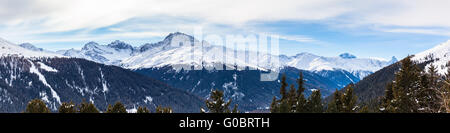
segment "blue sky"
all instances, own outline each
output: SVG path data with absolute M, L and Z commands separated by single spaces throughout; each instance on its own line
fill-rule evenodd
M 116 40 L 122 40 L 135 46 L 162 40 L 168 33 L 180 31 L 190 34 L 197 27 L 201 27 L 204 34 L 231 35 L 248 35 L 262 33 L 280 35 L 280 53 L 288 55 L 294 55 L 298 53 L 305 52 L 326 56 L 336 56 L 346 51 L 359 57 L 381 57 L 389 60 L 392 56 L 402 58 L 409 54 L 417 53 L 449 40 L 450 32 L 449 1 L 441 0 L 432 1 L 418 0 L 413 2 L 400 0 L 396 1 L 386 0 L 369 1 L 345 0 L 318 0 L 312 1 L 286 0 L 270 1 L 266 0 L 222 1 L 185 0 L 181 1 L 171 0 L 164 1 L 144 0 L 98 0 L 94 1 L 86 0 L 45 0 L 0 1 L 0 37 L 15 43 L 21 43 L 28 42 L 40 47 L 51 50 L 56 50 L 74 48 L 80 48 L 89 41 L 94 41 L 104 45 Z

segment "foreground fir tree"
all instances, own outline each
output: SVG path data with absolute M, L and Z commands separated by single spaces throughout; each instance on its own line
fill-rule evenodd
M 366 105 L 362 107 L 358 112 L 359 113 L 370 113 L 369 107 Z
M 382 102 L 380 110 L 380 112 L 385 113 L 390 113 L 390 112 L 392 113 L 395 107 L 392 105 L 390 105 L 394 103 L 394 98 L 393 83 L 391 82 L 386 85 L 385 95 Z
M 341 99 L 342 95 L 340 91 L 336 89 L 334 93 L 333 92 L 333 97 L 331 102 L 328 105 L 327 111 L 325 112 L 330 113 L 338 113 L 342 111 L 343 110 L 342 107 L 342 103 Z
M 422 87 L 419 91 L 416 97 L 417 100 L 419 105 L 419 112 L 437 113 L 440 112 L 445 111 L 439 107 L 441 107 L 441 99 L 439 93 L 441 91 L 442 85 L 442 79 L 441 75 L 438 74 L 436 67 L 432 64 L 430 64 L 426 73 L 421 74 L 421 81 Z
M 308 99 L 306 103 L 306 107 L 307 113 L 323 113 L 323 107 L 321 95 L 320 90 L 314 90 L 311 95 Z
M 420 81 L 420 70 L 417 66 L 411 59 L 411 57 L 407 57 L 401 61 L 401 68 L 395 75 L 394 83 L 393 81 L 391 86 L 386 87 L 392 90 L 386 90 L 385 98 L 387 103 L 383 104 L 388 106 L 382 108 L 381 110 L 385 112 L 389 112 L 394 113 L 394 112 L 403 113 L 413 113 L 418 111 L 419 107 L 414 96 L 421 86 L 423 82 Z
M 447 69 L 448 71 L 445 77 L 445 80 L 443 81 L 443 85 L 440 90 L 439 95 L 442 100 L 441 101 L 441 110 L 442 108 L 443 112 L 450 113 L 450 69 Z
M 306 107 L 306 103 L 307 101 L 303 93 L 304 93 L 305 88 L 304 87 L 304 82 L 303 75 L 300 71 L 299 78 L 300 79 L 297 79 L 298 88 L 297 91 L 297 99 L 295 109 L 297 113 L 305 113 L 307 112 Z
M 281 79 L 281 84 L 280 91 L 281 99 L 279 101 L 278 110 L 279 112 L 277 113 L 290 113 L 291 111 L 291 104 L 289 102 L 288 95 L 286 91 L 288 86 L 288 84 L 286 80 L 286 75 L 283 75 Z
M 273 113 L 279 113 L 278 101 L 275 96 L 274 96 L 272 100 L 272 102 L 270 108 L 270 112 Z
M 354 94 L 353 84 L 349 84 L 345 89 L 345 91 L 343 95 L 342 96 L 342 112 L 345 113 L 354 113 L 357 109 L 357 96 L 355 95 Z
M 229 109 L 229 105 L 232 103 L 231 99 L 227 101 L 224 100 L 223 91 L 217 90 L 215 90 L 211 92 L 210 97 L 206 102 L 206 106 L 208 109 L 210 114 L 211 113 L 239 113 L 237 104 L 235 104 L 232 110 Z M 201 112 L 202 113 L 206 113 L 206 112 L 202 107 Z
M 116 102 L 113 106 L 109 105 L 108 106 L 107 111 L 106 109 L 106 113 L 127 113 L 125 106 L 120 102 Z
M 38 99 L 34 99 L 30 101 L 27 105 L 26 109 L 24 113 L 50 113 L 50 111 L 47 107 L 46 105 L 42 100 Z
M 150 113 L 150 111 L 146 108 L 148 107 L 145 107 L 139 106 L 136 113 Z
M 297 101 L 297 97 L 296 90 L 294 86 L 295 85 L 290 85 L 290 87 L 289 91 L 287 95 L 287 99 L 286 99 L 289 110 L 288 108 L 289 113 L 290 112 L 296 112 Z
M 169 107 L 163 107 L 159 105 L 156 109 L 156 111 L 154 112 L 159 113 L 173 113 L 173 110 Z
M 99 113 L 99 111 L 95 106 L 93 103 L 89 102 L 89 103 L 84 101 L 83 99 L 83 101 L 78 107 L 78 112 L 81 113 Z
M 232 111 L 230 112 L 233 113 L 240 113 L 239 109 L 238 111 L 238 106 L 239 105 L 235 104 Z
M 288 85 L 286 81 L 286 77 L 284 74 L 281 79 L 281 84 L 280 91 L 281 99 L 277 100 L 276 97 L 273 98 L 270 110 L 272 114 L 273 113 L 323 113 L 322 97 L 320 91 L 314 91 L 308 99 L 305 98 L 304 93 L 305 88 L 304 87 L 304 81 L 302 73 L 300 73 L 299 78 L 297 81 L 298 86 L 296 90 L 292 84 L 290 87 L 289 92 L 286 93 L 286 88 Z
M 210 97 L 206 102 L 206 106 L 208 109 L 210 114 L 211 113 L 230 113 L 229 105 L 231 104 L 231 99 L 227 101 L 226 102 L 223 98 L 223 92 L 219 90 L 213 90 L 210 95 Z
M 325 112 L 332 113 L 353 113 L 358 112 L 357 107 L 357 98 L 353 91 L 353 85 L 351 84 L 347 86 L 346 85 L 344 92 L 341 92 L 336 89 L 336 90 L 333 94 L 333 98 L 331 102 L 328 105 L 327 111 Z
M 393 82 L 387 85 L 386 89 L 386 93 L 380 110 L 383 112 L 392 113 L 409 113 L 432 112 L 441 112 L 441 102 L 440 98 L 438 94 L 440 88 L 439 81 L 440 76 L 438 75 L 435 67 L 431 64 L 427 72 L 425 72 L 418 68 L 415 62 L 411 61 L 411 55 L 401 61 L 401 69 L 395 74 L 395 78 Z
M 411 61 L 411 56 L 410 56 L 401 61 L 401 69 L 395 74 L 395 78 L 393 82 L 387 84 L 384 98 L 382 102 L 383 102 L 380 108 L 381 112 L 390 113 L 429 113 L 450 112 L 449 103 L 450 96 L 449 72 L 444 76 L 438 74 L 437 68 L 433 64 L 429 64 L 424 70 L 419 69 L 415 62 Z M 446 70 L 450 71 L 450 69 Z
M 60 113 L 75 113 L 77 112 L 75 104 L 71 103 L 73 102 L 66 103 L 68 102 L 63 102 L 59 108 L 58 111 Z
M 276 97 L 274 97 L 271 108 L 272 113 L 288 113 L 292 112 L 292 106 L 291 97 L 290 99 L 287 92 L 286 94 L 286 88 L 288 85 L 288 83 L 286 81 L 286 75 L 282 74 L 284 75 L 281 78 L 281 84 L 280 91 L 281 99 L 279 100 L 276 99 Z M 291 91 L 290 92 L 289 95 L 292 95 L 292 91 Z M 291 89 L 292 90 L 293 87 L 291 85 Z M 295 93 L 295 90 L 294 91 Z

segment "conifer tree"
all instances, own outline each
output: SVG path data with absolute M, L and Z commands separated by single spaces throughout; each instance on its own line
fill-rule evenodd
M 345 89 L 345 91 L 343 95 L 342 96 L 342 112 L 345 113 L 351 113 L 355 112 L 356 105 L 357 99 L 358 98 L 354 95 L 353 90 L 353 84 L 348 85 Z
M 302 72 L 300 72 L 299 77 L 299 79 L 297 79 L 298 88 L 297 91 L 297 97 L 296 108 L 295 108 L 297 113 L 305 113 L 306 111 L 306 99 L 303 93 L 305 89 L 304 86 L 304 81 Z
M 86 103 L 84 99 L 83 101 L 78 107 L 78 112 L 81 113 L 99 113 L 99 111 L 95 106 L 93 103 L 89 102 L 89 104 L 87 101 Z
M 390 105 L 393 101 L 394 97 L 393 90 L 393 83 L 391 82 L 386 85 L 385 96 L 383 99 L 382 104 L 380 110 L 381 112 L 386 113 L 395 113 L 392 111 L 394 111 L 393 107 L 395 106 Z
M 333 92 L 333 97 L 332 101 L 328 104 L 328 107 L 326 112 L 331 113 L 341 113 L 343 109 L 342 108 L 342 103 L 341 99 L 342 95 L 341 92 L 336 89 L 334 93 Z
M 358 112 L 359 113 L 369 113 L 369 107 L 366 105 L 362 107 Z
M 439 94 L 441 98 L 441 106 L 442 112 L 450 113 L 450 68 L 446 69 L 448 70 L 447 74 L 445 76 L 445 80 L 443 82 L 443 86 L 440 88 L 439 93 Z
M 231 99 L 226 102 L 223 98 L 223 92 L 219 90 L 215 90 L 211 92 L 210 97 L 206 102 L 206 106 L 209 110 L 210 113 L 229 113 L 230 111 L 229 106 L 231 102 Z
M 74 102 L 68 102 L 70 103 L 64 102 L 63 102 L 59 108 L 58 111 L 60 113 L 76 113 L 77 111 L 76 112 L 76 108 L 75 104 L 72 103 Z
M 354 93 L 353 90 L 353 84 L 350 84 L 344 88 L 344 92 L 341 92 L 336 89 L 336 90 L 333 94 L 333 98 L 331 102 L 328 105 L 327 112 L 330 113 L 352 113 L 357 112 L 357 98 Z
M 125 106 L 120 102 L 116 102 L 113 106 L 109 105 L 108 106 L 106 113 L 127 113 Z
M 38 99 L 34 99 L 30 101 L 27 105 L 26 109 L 24 113 L 50 113 L 50 111 L 47 107 L 46 105 L 42 100 Z
M 286 91 L 286 87 L 288 87 L 288 84 L 286 80 L 286 76 L 284 73 L 281 79 L 281 85 L 280 90 L 281 100 L 280 98 L 279 103 L 278 112 L 281 113 L 290 113 L 292 110 L 291 111 L 292 105 L 290 102 L 289 97 Z
M 280 102 L 278 109 L 278 112 L 281 113 L 291 113 L 291 107 L 288 100 L 286 99 L 282 99 L 278 102 Z
M 169 107 L 163 107 L 159 105 L 156 109 L 156 111 L 154 112 L 159 113 L 173 113 L 173 110 Z
M 441 106 L 441 99 L 439 94 L 440 90 L 441 83 L 440 78 L 441 77 L 438 73 L 436 67 L 432 64 L 429 65 L 427 73 L 426 73 L 421 76 L 422 80 L 421 84 L 422 84 L 417 95 L 417 98 L 419 106 L 419 111 L 422 112 L 437 113 L 442 111 Z
M 297 101 L 297 97 L 296 90 L 293 84 L 292 86 L 291 84 L 290 89 L 288 93 L 287 100 L 286 98 L 287 102 L 288 106 L 289 104 L 288 108 L 289 112 L 296 112 L 295 108 L 296 108 Z
M 316 90 L 314 91 L 313 91 L 311 95 L 308 99 L 306 106 L 308 110 L 309 113 L 323 113 L 323 108 L 321 95 L 320 90 Z
M 286 88 L 288 85 L 288 83 L 286 81 L 286 76 L 284 73 L 281 79 L 281 85 L 280 90 L 281 100 L 282 100 L 286 99 L 287 93 L 286 92 Z
M 279 113 L 279 106 L 278 101 L 275 96 L 274 96 L 272 100 L 271 107 L 270 108 L 270 112 L 273 113 Z
M 410 113 L 419 112 L 420 106 L 417 101 L 418 94 L 424 89 L 423 83 L 421 80 L 421 70 L 417 66 L 411 59 L 411 55 L 401 61 L 401 69 L 395 74 L 395 78 L 392 87 L 392 91 L 393 99 L 389 101 L 387 108 L 386 112 Z
M 150 111 L 146 108 L 148 107 L 143 106 L 145 107 L 139 106 L 136 113 L 150 113 Z
M 238 105 L 236 104 L 235 104 L 232 111 L 230 112 L 233 113 L 239 113 L 238 109 Z

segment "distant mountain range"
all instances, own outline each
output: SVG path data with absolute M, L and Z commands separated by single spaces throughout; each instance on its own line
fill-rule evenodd
M 64 60 L 70 57 L 79 58 L 70 60 L 83 61 L 79 59 L 84 59 L 106 65 L 101 66 L 115 68 L 122 67 L 126 71 L 132 71 L 141 75 L 145 75 L 148 79 L 135 78 L 127 83 L 131 84 L 153 82 L 148 80 L 155 79 L 168 84 L 169 88 L 177 88 L 184 90 L 185 94 L 195 106 L 188 108 L 187 106 L 179 107 L 180 110 L 195 111 L 194 107 L 199 107 L 198 101 L 206 99 L 208 97 L 211 90 L 216 89 L 224 90 L 226 99 L 232 99 L 234 103 L 240 104 L 239 109 L 246 111 L 268 108 L 271 100 L 273 96 L 279 96 L 279 80 L 271 81 L 259 81 L 260 73 L 266 73 L 271 70 L 279 71 L 279 77 L 285 74 L 290 84 L 294 84 L 301 71 L 305 76 L 307 96 L 313 89 L 321 89 L 323 96 L 329 96 L 335 89 L 339 89 L 350 83 L 356 83 L 368 75 L 380 69 L 397 61 L 394 56 L 391 60 L 387 60 L 372 58 L 359 58 L 348 53 L 345 53 L 335 57 L 325 57 L 307 53 L 301 53 L 294 56 L 275 55 L 259 53 L 257 58 L 266 61 L 272 58 L 279 58 L 280 63 L 268 62 L 261 64 L 253 60 L 237 58 L 237 55 L 244 55 L 248 52 L 243 51 L 229 52 L 226 53 L 227 60 L 223 61 L 221 53 L 233 50 L 222 46 L 212 45 L 205 41 L 200 41 L 189 35 L 177 32 L 170 34 L 161 41 L 156 43 L 148 43 L 138 47 L 117 40 L 106 45 L 103 45 L 93 42 L 86 43 L 83 48 L 79 50 L 74 49 L 62 50 L 53 52 L 27 44 L 15 45 L 15 49 L 19 48 L 26 50 L 26 53 L 19 52 L 3 51 L 2 55 L 20 54 L 26 57 L 48 57 L 52 60 L 55 56 L 59 60 Z M 129 99 L 127 107 L 142 105 L 142 98 L 134 97 L 128 93 L 121 94 L 123 91 L 117 91 L 117 96 L 126 95 L 131 97 L 123 97 L 121 100 Z M 188 44 L 194 44 L 192 48 L 202 50 L 203 54 L 194 56 L 185 56 L 191 53 L 190 49 L 186 48 Z M 189 71 L 173 69 L 177 65 L 187 65 L 201 69 Z M 219 66 L 226 68 L 236 68 L 233 70 L 202 69 L 203 67 Z M 99 90 L 103 87 L 100 81 L 96 86 L 87 87 L 88 89 Z M 174 106 L 183 106 L 178 102 L 170 103 L 162 102 L 158 104 Z M 155 94 L 151 93 L 152 99 L 155 99 Z M 120 75 L 111 75 L 111 79 L 116 76 L 120 77 Z M 111 102 L 96 102 L 97 103 L 105 104 Z M 50 104 L 55 104 L 55 101 L 50 100 Z M 180 100 L 177 96 L 174 101 Z M 57 69 L 58 66 L 51 66 Z M 101 78 L 96 75 L 95 78 Z M 51 87 L 54 84 L 49 83 Z M 200 99 L 194 99 L 195 96 Z M 48 92 L 47 95 L 52 93 Z
M 270 62 L 262 64 L 256 60 L 244 60 L 235 56 L 237 55 L 245 55 L 246 51 L 237 50 L 235 54 L 232 49 L 226 48 L 222 46 L 212 45 L 205 41 L 200 41 L 189 35 L 177 32 L 169 34 L 163 41 L 155 43 L 148 43 L 138 47 L 134 47 L 124 42 L 117 40 L 107 45 L 100 45 L 94 42 L 89 42 L 80 50 L 69 49 L 57 51 L 59 54 L 70 57 L 83 58 L 104 64 L 120 66 L 125 68 L 134 69 L 160 67 L 171 66 L 179 64 L 185 64 L 202 67 L 218 63 L 227 65 L 231 67 L 237 66 L 257 68 L 261 70 L 277 69 L 285 67 L 292 67 L 303 70 L 318 72 L 325 70 L 329 71 L 344 70 L 351 73 L 356 77 L 361 79 L 371 73 L 393 63 L 397 62 L 397 58 L 393 57 L 389 60 L 374 58 L 359 58 L 348 53 L 344 53 L 336 57 L 325 57 L 307 53 L 301 53 L 294 56 L 289 56 L 281 55 L 277 56 L 264 53 L 259 53 L 258 59 L 265 61 L 269 58 L 279 58 L 280 63 Z M 182 44 L 194 44 L 193 49 L 201 49 L 204 54 L 192 56 L 188 56 L 191 52 L 187 46 Z M 224 51 L 230 51 L 225 53 L 228 60 L 223 61 L 223 55 L 218 55 Z M 42 50 L 28 45 L 23 47 L 32 50 Z M 180 43 L 174 45 L 175 41 Z

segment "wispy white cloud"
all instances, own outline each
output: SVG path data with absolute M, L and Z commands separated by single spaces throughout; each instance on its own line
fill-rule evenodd
M 229 30 L 212 27 L 216 25 L 226 25 L 230 27 L 246 27 L 249 22 L 303 21 L 311 21 L 324 22 L 335 21 L 340 23 L 330 23 L 333 25 L 358 26 L 376 25 L 387 32 L 401 32 L 442 35 L 449 36 L 448 32 L 436 32 L 425 28 L 417 29 L 417 27 L 437 27 L 450 28 L 450 18 L 448 14 L 450 10 L 450 0 L 416 0 L 412 1 L 406 0 L 367 0 L 362 1 L 356 0 L 243 0 L 220 0 L 215 1 L 205 0 L 97 0 L 22 0 L 7 1 L 0 1 L 0 36 L 10 36 L 14 38 L 18 38 L 52 32 L 64 32 L 76 30 L 83 30 L 87 32 L 100 28 L 115 25 L 136 18 L 151 18 L 156 19 L 160 16 L 172 17 L 167 19 L 175 22 L 165 21 L 166 25 L 157 22 L 145 23 L 132 23 L 135 25 L 124 25 L 109 28 L 111 31 L 120 32 L 122 36 L 138 37 L 147 35 L 151 36 L 153 32 L 167 32 L 177 30 L 186 30 L 195 26 L 203 26 L 216 30 L 216 32 Z M 285 35 L 285 39 L 303 42 L 314 41 L 313 38 L 300 35 Z M 195 20 L 194 22 L 180 21 L 176 18 Z M 390 26 L 409 27 L 401 29 L 391 29 Z M 113 33 L 100 33 L 106 36 L 113 36 Z M 131 29 L 141 29 L 135 32 Z M 76 35 L 72 37 L 80 37 Z
M 393 28 L 389 29 L 378 29 L 385 32 L 400 33 L 413 33 L 422 34 L 439 35 L 450 36 L 450 30 L 445 28 L 441 29 L 431 28 Z
M 316 40 L 313 38 L 303 36 L 299 35 L 283 35 L 279 36 L 280 38 L 281 39 L 289 40 L 293 41 L 302 42 L 314 42 L 319 40 Z

